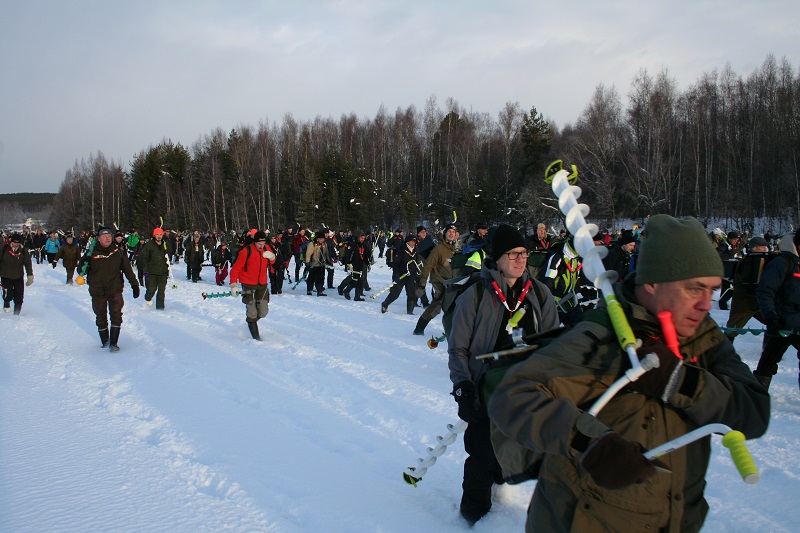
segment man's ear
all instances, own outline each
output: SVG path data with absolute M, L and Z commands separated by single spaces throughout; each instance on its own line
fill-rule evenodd
M 643 290 L 649 295 L 653 296 L 656 292 L 656 284 L 652 283 L 647 283 L 642 285 Z

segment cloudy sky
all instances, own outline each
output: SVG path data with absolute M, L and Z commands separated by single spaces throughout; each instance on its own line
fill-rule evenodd
M 760 67 L 769 53 L 800 66 L 800 3 L 795 0 L 679 0 L 546 2 L 534 0 L 378 0 L 302 1 L 121 0 L 81 1 L 7 0 L 0 11 L 0 192 L 56 192 L 67 170 L 76 162 L 100 151 L 110 160 L 126 165 L 136 153 L 168 137 L 187 146 L 217 127 L 227 131 L 241 124 L 256 125 L 261 121 L 280 122 L 288 112 L 299 120 L 354 114 L 372 118 L 382 104 L 390 112 L 413 105 L 421 110 L 433 94 L 441 107 L 450 96 L 464 107 L 496 116 L 507 102 L 518 102 L 526 111 L 533 106 L 560 126 L 575 121 L 598 85 L 614 86 L 624 97 L 635 74 L 643 68 L 653 75 L 666 69 L 684 90 L 705 73 L 729 65 L 744 78 Z

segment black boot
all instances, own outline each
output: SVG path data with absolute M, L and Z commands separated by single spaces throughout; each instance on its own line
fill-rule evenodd
M 111 352 L 119 352 L 119 347 L 117 345 L 120 333 L 120 326 L 114 326 L 112 325 L 110 329 L 110 336 L 109 340 L 110 348 L 109 348 Z
M 350 300 L 351 299 L 350 294 L 350 287 L 347 287 L 343 292 L 344 297 L 348 300 Z
M 415 329 L 413 332 L 414 335 L 424 335 L 424 330 L 430 320 L 425 318 L 421 316 L 418 321 Z
M 258 327 L 257 322 L 247 322 L 249 330 L 253 339 L 259 341 L 261 340 Z
M 13 313 L 15 315 L 20 315 L 21 311 L 21 304 L 19 305 L 14 304 Z
M 109 333 L 108 328 L 104 328 L 99 330 L 98 331 L 101 341 L 101 348 L 106 348 L 108 347 L 109 339 Z
M 407 314 L 410 315 L 414 315 L 413 311 L 415 307 L 415 301 L 413 300 L 407 300 Z

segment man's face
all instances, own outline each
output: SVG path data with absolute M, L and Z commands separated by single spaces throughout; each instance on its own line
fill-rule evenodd
M 633 251 L 635 247 L 635 242 L 631 242 L 621 246 L 622 250 L 629 253 Z
M 160 244 L 162 242 L 163 238 L 164 237 L 162 233 L 157 233 L 159 234 L 154 235 L 154 238 L 157 243 L 158 244 Z
M 98 243 L 99 243 L 101 247 L 106 248 L 110 246 L 113 239 L 113 237 L 109 234 L 103 234 L 98 237 Z
M 428 234 L 426 229 L 424 229 L 419 232 L 418 231 L 418 236 L 419 240 L 424 240 Z
M 406 243 L 409 248 L 413 250 L 415 248 L 416 242 L 415 240 L 410 240 L 406 242 Z
M 672 282 L 668 282 L 642 285 L 642 288 L 648 296 L 642 303 L 654 316 L 663 311 L 669 311 L 672 315 L 672 320 L 679 338 L 688 338 L 695 334 L 698 327 L 708 314 L 711 308 L 712 293 L 721 286 L 721 278 L 716 276 L 710 276 Z
M 502 274 L 504 278 L 516 280 L 521 277 L 527 266 L 527 257 L 523 257 L 523 255 L 518 255 L 516 259 L 512 260 L 509 257 L 507 253 L 503 253 L 497 261 L 497 265 L 498 271 Z M 526 251 L 526 247 L 518 247 L 508 251 L 512 253 L 521 253 Z
M 445 240 L 451 242 L 457 240 L 458 236 L 457 232 L 453 229 L 451 228 L 446 231 L 445 236 Z
M 768 246 L 754 246 L 750 249 L 751 253 L 764 253 L 768 252 Z
M 487 233 L 489 231 L 485 228 L 479 228 L 475 231 L 477 231 L 477 233 L 480 237 L 484 237 Z
M 263 251 L 265 247 L 266 243 L 265 241 L 259 241 L 255 242 L 256 247 L 259 251 Z

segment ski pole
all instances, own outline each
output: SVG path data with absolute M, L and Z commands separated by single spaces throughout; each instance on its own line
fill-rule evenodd
M 717 423 L 705 425 L 644 453 L 644 457 L 650 460 L 658 458 L 699 439 L 714 433 L 723 434 L 722 444 L 730 450 L 732 459 L 743 480 L 748 484 L 754 484 L 758 482 L 760 477 L 757 467 L 745 443 L 745 436 L 739 431 L 733 430 L 727 425 Z
M 408 467 L 403 473 L 403 478 L 406 483 L 415 487 L 420 482 L 427 471 L 446 450 L 448 446 L 454 443 L 458 434 L 464 432 L 467 427 L 467 422 L 459 419 L 456 424 L 447 424 L 447 428 L 448 432 L 443 436 L 436 436 L 437 446 L 427 448 L 428 456 L 417 458 L 417 466 Z
M 636 350 L 641 345 L 641 341 L 635 338 L 621 305 L 615 295 L 612 284 L 617 278 L 617 273 L 613 271 L 606 271 L 601 259 L 609 252 L 605 246 L 595 246 L 593 237 L 599 230 L 597 225 L 587 223 L 585 219 L 590 210 L 588 206 L 577 202 L 582 192 L 580 187 L 571 184 L 577 180 L 578 172 L 576 165 L 572 165 L 572 174 L 565 170 L 560 160 L 551 164 L 546 171 L 546 181 L 552 179 L 552 189 L 559 201 L 559 207 L 566 217 L 566 225 L 574 237 L 575 249 L 583 259 L 583 270 L 585 274 L 602 293 L 607 306 L 607 310 L 619 343 L 630 359 L 631 368 L 602 394 L 588 412 L 595 417 L 616 393 L 629 383 L 635 381 L 646 371 L 658 366 L 659 360 L 655 354 L 649 354 L 640 363 Z

